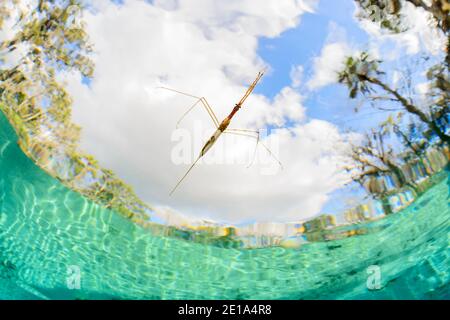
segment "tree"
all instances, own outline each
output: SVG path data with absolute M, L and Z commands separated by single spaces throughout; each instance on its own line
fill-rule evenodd
M 409 26 L 404 23 L 403 12 L 407 4 L 412 5 L 418 10 L 423 10 L 432 16 L 432 24 L 443 33 L 447 38 L 447 54 L 445 59 L 447 67 L 449 69 L 450 61 L 450 55 L 449 51 L 450 45 L 450 4 L 448 0 L 433 0 L 429 1 L 419 0 L 355 0 L 360 9 L 360 17 L 380 24 L 382 28 L 386 29 L 392 32 L 397 33 L 407 30 Z
M 445 129 L 440 126 L 437 120 L 448 117 L 449 108 L 448 91 L 446 90 L 449 84 L 448 79 L 443 72 L 438 72 L 432 77 L 439 83 L 434 85 L 434 93 L 430 92 L 429 94 L 438 94 L 440 101 L 439 103 L 431 102 L 431 105 L 420 107 L 414 103 L 412 99 L 404 96 L 400 91 L 390 86 L 383 78 L 384 72 L 379 70 L 380 60 L 376 60 L 371 58 L 368 53 L 364 52 L 355 57 L 348 57 L 345 62 L 344 70 L 339 73 L 338 78 L 339 82 L 346 85 L 349 91 L 349 96 L 353 99 L 360 95 L 372 102 L 377 103 L 380 99 L 380 93 L 384 100 L 389 100 L 400 106 L 405 112 L 415 116 L 422 122 L 435 134 L 444 142 L 450 143 L 450 136 L 445 133 Z
M 383 61 L 374 59 L 366 52 L 353 57 L 347 57 L 344 68 L 338 75 L 339 82 L 347 86 L 351 100 L 362 96 L 363 102 L 373 107 L 390 113 L 387 119 L 376 128 L 365 134 L 363 139 L 357 144 L 352 146 L 350 155 L 354 162 L 354 166 L 347 168 L 353 175 L 353 181 L 366 186 L 368 182 L 371 193 L 377 197 L 385 197 L 384 190 L 378 189 L 376 183 L 370 186 L 370 181 L 375 181 L 377 177 L 389 175 L 393 175 L 401 187 L 409 187 L 417 192 L 418 186 L 406 177 L 403 168 L 408 169 L 409 164 L 416 163 L 421 163 L 421 159 L 434 136 L 438 136 L 441 143 L 450 143 L 450 137 L 447 132 L 449 121 L 449 101 L 450 83 L 448 77 L 449 60 L 448 45 L 445 61 L 424 68 L 426 72 L 426 81 L 427 88 L 426 99 L 416 99 L 414 95 L 412 73 L 407 70 L 403 74 L 406 85 L 400 88 L 388 82 L 386 74 L 380 67 Z M 428 12 L 434 24 L 448 39 L 449 35 L 449 13 L 450 7 L 447 0 L 431 0 L 428 4 L 420 0 L 355 0 L 360 9 L 359 18 L 369 19 L 380 24 L 382 28 L 394 33 L 404 32 L 409 27 L 404 21 L 404 10 L 407 5 L 413 5 L 418 9 Z M 423 61 L 431 61 L 428 56 Z M 392 147 L 396 142 L 397 148 Z
M 366 133 L 360 143 L 353 144 L 350 150 L 350 156 L 354 164 L 345 168 L 352 174 L 352 180 L 363 186 L 375 178 L 391 175 L 394 176 L 400 187 L 409 187 L 416 191 L 418 186 L 406 177 L 402 167 L 404 163 L 398 156 L 393 147 L 386 142 L 390 132 L 383 130 L 377 130 L 373 129 Z M 371 193 L 376 197 L 381 197 L 385 196 L 385 190 L 378 190 L 372 186 Z
M 405 146 L 408 153 L 408 158 L 405 159 L 408 160 L 415 159 L 419 158 L 425 154 L 427 149 L 430 145 L 429 138 L 429 133 L 426 129 L 422 124 L 418 124 L 412 121 L 406 124 L 406 129 L 403 129 L 399 123 L 389 121 L 382 125 L 386 128 L 385 130 L 390 133 L 393 134 L 400 139 L 401 143 Z M 428 139 L 424 138 L 428 136 Z
M 59 131 L 54 129 L 54 138 L 64 141 L 71 128 L 74 135 L 80 130 L 71 124 L 71 99 L 61 83 L 56 80 L 56 74 L 63 70 L 76 70 L 86 77 L 91 77 L 93 72 L 93 63 L 88 57 L 91 50 L 81 19 L 81 5 L 78 0 L 38 1 L 35 8 L 28 8 L 21 6 L 21 0 L 13 0 L 9 7 L 5 2 L 1 10 L 0 22 L 4 23 L 5 19 L 12 16 L 18 16 L 14 35 L 0 43 L 0 55 L 4 60 L 14 54 L 19 56 L 15 64 L 6 64 L 0 65 L 0 87 L 1 101 L 13 111 L 19 114 L 29 129 L 36 134 L 40 130 L 45 130 L 49 127 L 60 127 Z M 58 136 L 58 132 L 65 132 L 62 137 Z
M 15 26 L 11 37 L 0 42 L 0 108 L 13 123 L 20 137 L 19 144 L 24 152 L 45 170 L 71 188 L 105 206 L 116 210 L 128 217 L 142 217 L 142 221 L 148 220 L 150 208 L 137 197 L 131 187 L 127 185 L 111 171 L 101 168 L 91 156 L 82 153 L 78 148 L 81 129 L 71 121 L 72 105 L 72 98 L 58 78 L 62 72 L 71 71 L 78 72 L 82 77 L 89 78 L 93 77 L 94 65 L 90 58 L 91 48 L 82 18 L 82 0 L 40 0 L 33 2 L 32 7 L 28 7 L 20 0 L 0 1 L 0 28 L 12 19 Z

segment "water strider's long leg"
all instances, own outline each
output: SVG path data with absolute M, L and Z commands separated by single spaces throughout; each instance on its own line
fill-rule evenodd
M 165 87 L 158 87 L 158 88 L 167 90 L 175 92 L 184 95 L 197 99 L 197 101 L 185 112 L 177 123 L 177 128 L 179 124 L 190 111 L 200 102 L 203 106 L 211 118 L 213 122 L 215 127 L 218 128 L 219 126 L 219 122 L 217 117 L 209 104 L 205 98 L 192 95 L 188 93 L 183 92 L 173 89 Z
M 261 144 L 272 157 L 274 159 L 275 159 L 283 170 L 283 166 L 281 162 L 272 152 L 265 144 L 260 141 L 260 138 L 259 131 L 254 130 L 242 129 L 227 129 L 222 133 L 231 134 L 245 136 L 253 138 L 257 140 L 256 143 L 254 155 L 252 161 L 249 165 L 248 167 L 249 167 L 253 164 L 256 154 L 256 149 L 259 143 L 260 144 Z
M 226 131 L 240 132 L 247 133 L 253 133 L 257 135 L 259 135 L 259 130 L 245 129 L 228 128 L 227 127 Z
M 174 188 L 170 191 L 169 195 L 171 196 L 181 183 L 186 177 L 196 164 L 199 160 L 202 157 L 198 157 L 196 160 L 190 167 L 183 176 L 177 183 Z
M 180 123 L 181 123 L 181 122 L 190 111 L 200 102 L 202 101 L 199 99 L 180 117 L 176 124 L 176 128 L 178 128 Z M 216 126 L 216 124 L 213 118 L 214 125 Z M 207 112 L 209 113 L 208 109 Z
M 205 107 L 206 108 L 210 110 L 210 115 L 213 120 L 214 124 L 215 123 L 217 129 L 219 127 L 220 123 L 212 108 L 209 104 L 206 98 L 202 97 L 201 100 L 203 104 Z

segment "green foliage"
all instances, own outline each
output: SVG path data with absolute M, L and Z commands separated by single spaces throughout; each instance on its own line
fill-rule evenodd
M 406 26 L 402 25 L 402 21 L 401 10 L 403 5 L 401 0 L 356 0 L 356 2 L 361 10 L 360 9 L 359 16 L 361 18 L 368 19 L 373 22 L 377 23 L 383 28 L 396 33 L 400 32 L 405 30 Z
M 438 64 L 431 67 L 427 72 L 427 78 L 430 84 L 430 90 L 428 96 L 430 99 L 430 107 L 433 119 L 434 120 L 438 120 L 443 118 L 449 114 L 450 102 L 450 85 L 449 74 L 446 67 L 442 64 Z
M 341 83 L 346 85 L 349 91 L 350 98 L 356 98 L 360 94 L 368 94 L 372 92 L 370 85 L 366 80 L 370 77 L 375 76 L 381 75 L 384 73 L 378 70 L 380 61 L 378 60 L 371 59 L 367 52 L 362 52 L 359 56 L 353 57 L 348 57 L 345 62 L 345 68 L 338 75 L 338 81 Z
M 392 32 L 397 33 L 407 30 L 410 26 L 405 23 L 402 12 L 408 4 L 425 11 L 432 17 L 431 23 L 446 33 L 448 32 L 450 24 L 450 19 L 449 15 L 450 7 L 448 0 L 432 0 L 428 1 L 420 0 L 355 0 L 360 10 L 359 15 L 360 18 L 367 19 L 378 24 L 383 28 Z
M 75 71 L 88 78 L 93 76 L 94 66 L 90 57 L 91 49 L 82 19 L 82 6 L 80 0 L 38 0 L 35 7 L 24 8 L 20 0 L 11 0 L 0 4 L 0 27 L 11 17 L 18 17 L 15 23 L 15 32 L 10 39 L 6 39 L 0 43 L 0 107 L 13 124 L 20 137 L 19 143 L 25 153 L 51 174 L 73 189 L 109 208 L 117 210 L 126 216 L 147 220 L 150 209 L 136 196 L 132 189 L 109 170 L 103 169 L 93 157 L 82 153 L 78 147 L 81 129 L 71 121 L 72 103 L 71 97 L 57 77 L 60 72 Z M 15 64 L 1 62 L 7 60 L 12 55 L 18 55 Z
M 430 24 L 442 32 L 447 39 L 445 62 L 448 70 L 450 66 L 450 2 L 447 0 L 431 0 L 427 1 L 423 0 L 354 0 L 360 9 L 358 16 L 362 19 L 366 19 L 379 24 L 384 29 L 394 33 L 398 33 L 403 32 L 411 27 L 405 21 L 403 12 L 408 5 L 416 8 L 416 10 L 422 10 L 430 15 Z

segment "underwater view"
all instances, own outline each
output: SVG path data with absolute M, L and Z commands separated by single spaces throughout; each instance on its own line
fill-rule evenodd
M 405 210 L 381 220 L 357 226 L 356 230 L 364 229 L 366 234 L 338 240 L 305 244 L 299 248 L 274 247 L 253 249 L 229 248 L 225 241 L 207 245 L 167 236 L 164 231 L 156 235 L 122 217 L 118 213 L 103 208 L 67 188 L 32 163 L 16 145 L 17 137 L 3 115 L 1 121 L 1 230 L 1 245 L 0 294 L 2 299 L 400 299 L 450 299 L 449 205 L 450 172 L 443 173 L 438 182 Z M 367 268 L 372 265 L 379 266 L 383 275 L 380 290 L 371 290 L 366 287 Z M 78 266 L 82 271 L 81 290 L 70 290 L 67 286 L 68 266 Z
M 446 0 L 414 1 L 315 0 L 258 2 L 251 0 L 221 2 L 212 0 L 183 1 L 97 0 L 0 0 L 0 300 L 446 300 L 450 299 L 450 112 L 449 50 L 450 4 Z

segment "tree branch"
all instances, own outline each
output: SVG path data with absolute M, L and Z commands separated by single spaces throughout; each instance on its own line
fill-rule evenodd
M 443 132 L 436 124 L 433 120 L 428 117 L 424 112 L 412 104 L 397 91 L 393 89 L 383 82 L 376 78 L 368 76 L 364 74 L 357 74 L 361 79 L 369 82 L 380 87 L 387 92 L 393 95 L 398 102 L 409 112 L 417 116 L 420 120 L 428 125 L 431 130 L 437 134 L 442 141 L 449 143 L 450 141 L 450 137 Z

